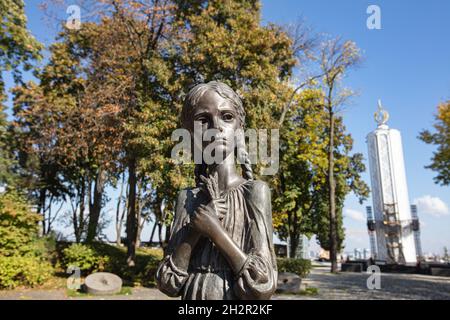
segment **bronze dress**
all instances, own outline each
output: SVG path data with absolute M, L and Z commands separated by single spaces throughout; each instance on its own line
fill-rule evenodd
M 248 257 L 241 271 L 236 276 L 225 259 L 209 238 L 201 237 L 192 253 L 187 273 L 176 267 L 172 261 L 171 255 L 174 250 L 182 241 L 187 230 L 190 216 L 200 204 L 205 202 L 204 193 L 198 188 L 184 190 L 180 192 L 170 238 L 165 257 L 159 266 L 156 277 L 159 289 L 170 296 L 181 296 L 185 300 L 221 300 L 244 299 L 270 299 L 276 288 L 277 278 L 276 260 L 273 248 L 273 235 L 270 190 L 265 182 L 254 180 L 246 180 L 245 182 L 229 190 L 223 195 L 226 199 L 227 211 L 221 222 L 223 227 L 234 241 Z

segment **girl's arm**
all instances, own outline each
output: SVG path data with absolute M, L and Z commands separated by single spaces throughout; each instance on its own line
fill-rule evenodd
M 206 205 L 200 205 L 191 221 L 192 230 L 196 230 L 197 233 L 202 233 L 212 241 L 227 260 L 233 271 L 237 274 L 240 272 L 245 263 L 247 256 L 232 239 L 224 229 L 220 223 L 214 210 L 212 204 Z
M 192 252 L 200 238 L 200 234 L 188 227 L 189 220 L 189 216 L 185 209 L 186 195 L 189 191 L 183 190 L 180 194 L 178 198 L 175 215 L 166 254 L 157 271 L 156 277 L 158 286 L 160 290 L 170 296 L 176 296 L 180 295 L 181 290 L 189 276 L 187 272 Z
M 194 249 L 200 237 L 200 234 L 192 229 L 193 228 L 188 228 L 184 238 L 180 244 L 174 250 L 172 254 L 172 260 L 175 265 L 180 269 L 186 271 L 188 268 L 192 252 Z

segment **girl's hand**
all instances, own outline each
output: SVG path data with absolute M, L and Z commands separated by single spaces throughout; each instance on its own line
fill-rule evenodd
M 211 239 L 212 237 L 222 229 L 220 222 L 214 210 L 211 206 L 200 205 L 191 218 L 190 223 L 191 228 L 201 234 Z

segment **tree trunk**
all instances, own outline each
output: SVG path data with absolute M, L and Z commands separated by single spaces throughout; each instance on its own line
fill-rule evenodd
M 161 248 L 163 247 L 162 232 L 162 224 L 160 221 L 158 224 L 158 230 L 159 244 Z
M 93 202 L 89 202 L 89 220 L 87 233 L 86 240 L 87 243 L 91 243 L 97 235 L 98 229 L 98 225 L 101 211 L 103 190 L 104 186 L 103 171 L 99 168 L 95 182 L 94 186 L 93 195 Z M 90 184 L 89 188 L 89 192 L 92 192 Z
M 44 233 L 44 235 L 50 234 L 50 233 L 52 230 L 52 218 L 53 220 L 52 213 L 52 209 L 53 195 L 51 195 L 49 201 L 48 208 L 47 229 Z
M 143 227 L 144 221 L 141 220 L 143 220 L 142 213 L 143 204 L 142 195 L 143 183 L 143 179 L 139 182 L 138 187 L 138 189 L 136 199 L 136 223 L 137 227 L 136 232 L 136 248 L 139 248 L 141 244 L 141 234 Z
M 78 194 L 80 202 L 79 203 L 79 216 L 77 219 L 76 205 L 73 215 L 73 223 L 74 229 L 75 239 L 77 243 L 81 242 L 84 226 L 84 221 L 85 199 L 85 182 L 82 178 L 82 182 L 79 188 L 79 190 Z
M 297 258 L 297 250 L 299 243 L 299 233 L 297 229 L 297 218 L 296 213 L 297 207 L 295 207 L 292 219 L 293 220 L 291 224 L 292 225 L 290 229 L 290 257 L 293 258 Z
M 136 212 L 136 186 L 137 182 L 136 171 L 136 158 L 129 159 L 129 167 L 128 165 L 129 173 L 128 181 L 129 187 L 128 203 L 127 218 L 126 228 L 127 238 L 127 263 L 129 267 L 135 266 L 136 252 L 137 221 Z
M 292 232 L 291 227 L 291 213 L 289 210 L 287 213 L 287 247 L 286 245 L 287 251 L 287 258 L 292 258 L 291 243 L 292 242 L 291 237 Z
M 141 221 L 142 217 L 140 215 L 140 210 L 137 210 L 136 217 L 137 219 L 136 223 L 137 227 L 136 232 L 136 245 L 135 243 L 136 248 L 139 248 L 141 244 L 140 238 L 141 230 L 142 230 L 141 225 Z
M 121 224 L 116 223 L 116 244 L 117 246 L 121 246 L 122 245 L 121 234 L 121 228 L 122 230 Z
M 77 210 L 78 206 L 77 199 L 75 196 L 75 205 L 72 204 L 72 199 L 69 199 L 70 203 L 72 207 L 72 221 L 74 232 L 75 239 L 76 243 L 79 243 L 80 241 L 78 229 L 78 225 Z M 79 194 L 79 190 L 77 190 L 78 195 Z
M 329 207 L 330 229 L 330 249 L 331 271 L 332 273 L 336 273 L 338 271 L 337 264 L 337 239 L 336 220 L 335 197 L 335 189 L 334 166 L 334 126 L 335 118 L 331 106 L 329 108 L 329 124 L 330 128 L 329 139 L 328 169 L 329 195 Z
M 170 229 L 166 224 L 165 233 L 165 237 L 163 243 L 163 247 L 165 253 L 166 247 L 167 247 L 170 236 Z
M 46 191 L 48 191 L 44 188 L 42 189 L 40 189 L 39 202 L 37 210 L 38 214 L 41 214 L 42 216 L 42 235 L 45 235 L 46 226 L 45 217 L 45 209 L 46 195 Z
M 298 258 L 297 255 L 297 251 L 299 243 L 299 234 L 295 234 L 293 232 L 290 236 L 290 258 Z
M 153 241 L 155 231 L 156 231 L 157 224 L 156 219 L 155 220 L 152 230 L 149 241 L 149 245 L 151 246 Z
M 80 209 L 78 225 L 78 230 L 79 234 L 78 236 L 79 242 L 81 241 L 84 229 L 85 222 L 84 219 L 84 215 L 86 204 L 85 205 L 86 197 L 86 183 L 83 178 L 83 182 L 81 187 L 80 202 Z
M 121 245 L 121 233 L 123 218 L 123 213 L 121 217 L 120 213 L 121 203 L 122 199 L 124 182 L 125 177 L 125 173 L 123 173 L 120 191 L 117 203 L 116 214 L 116 245 L 119 246 Z

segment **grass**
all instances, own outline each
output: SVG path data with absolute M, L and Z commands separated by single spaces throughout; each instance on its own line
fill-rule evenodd
M 311 296 L 315 296 L 319 294 L 319 292 L 318 288 L 312 287 L 306 287 L 305 290 L 300 290 L 300 293 L 299 291 L 298 295 Z
M 293 295 L 310 296 L 315 296 L 319 294 L 319 292 L 318 288 L 312 287 L 307 287 L 307 288 L 298 292 L 293 292 L 287 293 L 289 292 L 284 292 L 281 294 L 286 295 Z
M 61 273 L 55 273 L 51 278 L 41 285 L 36 287 L 35 288 L 47 290 L 58 289 L 63 289 L 67 287 L 67 278 L 70 274 L 65 275 L 67 274 L 62 275 Z

